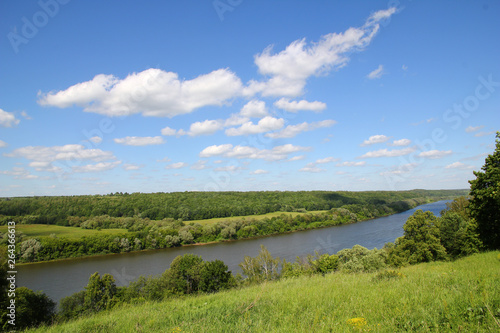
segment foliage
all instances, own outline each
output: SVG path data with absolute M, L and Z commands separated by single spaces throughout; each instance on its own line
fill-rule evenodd
M 260 282 L 273 280 L 278 278 L 279 276 L 281 262 L 279 258 L 273 258 L 272 256 L 265 246 L 261 245 L 261 249 L 258 256 L 254 257 L 245 256 L 243 262 L 240 263 L 239 266 L 242 270 L 244 275 L 246 275 L 249 282 Z
M 16 329 L 22 329 L 37 326 L 43 323 L 50 324 L 55 314 L 56 303 L 49 298 L 48 296 L 41 292 L 35 292 L 25 287 L 16 288 Z
M 500 132 L 496 133 L 496 146 L 495 151 L 486 158 L 485 162 L 480 171 L 474 172 L 476 179 L 469 181 L 471 187 L 470 192 L 471 198 L 469 206 L 471 217 L 477 221 L 479 235 L 485 247 L 489 249 L 500 249 Z
M 406 264 L 415 264 L 423 262 L 428 262 L 438 260 L 443 260 L 447 258 L 446 250 L 440 242 L 440 232 L 438 219 L 434 214 L 428 211 L 417 210 L 412 216 L 410 216 L 403 227 L 404 231 L 404 236 L 397 239 L 394 247 L 390 253 L 389 261 L 392 265 L 399 266 Z
M 101 277 L 97 272 L 90 276 L 88 285 L 85 288 L 84 302 L 83 306 L 86 312 L 98 312 L 107 309 L 111 308 L 113 304 L 113 298 L 117 292 L 117 288 L 113 276 L 109 274 L 105 274 Z
M 360 274 L 346 274 L 339 272 L 322 276 L 307 276 L 270 282 L 264 284 L 229 290 L 225 292 L 170 299 L 159 302 L 147 302 L 115 308 L 107 312 L 48 327 L 42 327 L 31 332 L 57 333 L 62 332 L 185 332 L 356 332 L 347 322 L 352 318 L 363 318 L 366 323 L 361 329 L 372 332 L 498 332 L 500 316 L 500 287 L 499 281 L 500 262 L 497 258 L 498 251 L 471 256 L 451 262 L 425 263 L 396 270 L 405 277 L 374 280 L 380 272 Z
M 172 289 L 181 294 L 189 294 L 197 291 L 200 280 L 201 269 L 203 265 L 203 260 L 200 256 L 192 254 L 185 254 L 185 255 L 176 257 L 172 262 L 169 269 L 165 273 Z
M 356 245 L 349 249 L 345 249 L 338 252 L 337 255 L 339 257 L 340 269 L 341 271 L 350 273 L 363 272 L 372 272 L 386 267 L 387 251 L 383 249 L 379 250 L 377 249 L 369 250 L 361 245 Z
M 203 292 L 209 293 L 216 292 L 223 289 L 228 289 L 234 285 L 234 279 L 230 271 L 228 271 L 228 267 L 220 260 L 213 260 L 215 261 L 205 262 L 201 269 L 200 274 L 199 290 Z

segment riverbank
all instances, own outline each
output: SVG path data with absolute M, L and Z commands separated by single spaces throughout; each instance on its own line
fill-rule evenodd
M 250 216 L 213 219 L 203 225 L 196 221 L 191 221 L 187 225 L 181 224 L 176 232 L 168 231 L 167 235 L 161 235 L 161 230 L 155 229 L 160 236 L 159 243 L 150 232 L 146 236 L 144 232 L 128 232 L 124 229 L 120 230 L 112 229 L 90 230 L 73 227 L 47 226 L 51 231 L 55 230 L 62 234 L 67 235 L 70 231 L 62 231 L 58 229 L 72 229 L 77 236 L 69 237 L 47 236 L 45 229 L 38 225 L 33 228 L 29 225 L 18 225 L 18 231 L 37 229 L 43 230 L 43 236 L 37 237 L 36 233 L 31 232 L 30 236 L 40 241 L 40 249 L 36 251 L 45 251 L 47 255 L 37 254 L 38 261 L 19 263 L 23 265 L 44 262 L 52 262 L 62 260 L 108 256 L 126 253 L 133 253 L 153 251 L 169 248 L 180 247 L 200 246 L 244 240 L 249 240 L 329 227 L 368 221 L 373 219 L 392 215 L 401 212 L 392 210 L 378 208 L 374 206 L 369 209 L 351 205 L 327 211 L 299 212 L 279 212 Z M 400 204 L 408 210 L 424 203 L 435 202 L 436 198 L 413 198 Z M 103 248 L 102 252 L 89 254 L 81 251 L 82 247 L 88 247 L 95 251 L 96 246 L 94 242 Z M 201 239 L 206 239 L 203 234 L 215 231 L 216 240 L 192 242 Z M 147 248 L 133 250 L 137 245 L 145 246 L 148 239 L 153 239 Z M 192 243 L 184 243 L 182 232 L 190 237 Z M 134 248 L 130 245 L 126 248 L 122 247 L 123 243 L 128 244 L 135 244 Z M 162 242 L 163 238 L 171 240 L 169 244 Z M 150 221 L 154 225 L 156 221 Z M 171 224 L 168 228 L 172 230 Z M 69 248 L 73 250 L 64 249 Z
M 392 275 L 381 272 L 356 274 L 335 273 L 319 276 L 291 278 L 240 289 L 220 292 L 216 294 L 172 299 L 160 302 L 146 302 L 136 305 L 129 305 L 59 325 L 37 329 L 30 332 L 174 332 L 241 332 L 245 331 L 264 332 L 348 332 L 363 331 L 384 332 L 409 331 L 459 331 L 492 332 L 500 328 L 498 315 L 500 300 L 500 252 L 496 251 L 472 256 L 452 262 L 437 262 L 415 265 L 397 270 L 397 274 Z

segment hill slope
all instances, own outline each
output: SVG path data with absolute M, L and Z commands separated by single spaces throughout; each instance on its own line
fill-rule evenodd
M 335 273 L 324 276 L 302 277 L 213 294 L 124 307 L 65 324 L 33 330 L 37 332 L 241 332 L 357 332 L 362 331 L 383 332 L 409 331 L 454 332 L 462 331 L 487 332 L 500 332 L 500 252 L 490 252 L 469 257 L 453 262 L 439 262 L 416 265 L 392 273 L 349 274 Z

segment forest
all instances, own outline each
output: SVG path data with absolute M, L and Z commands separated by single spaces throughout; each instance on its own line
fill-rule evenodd
M 37 262 L 57 259 L 165 248 L 193 244 L 250 238 L 356 222 L 401 212 L 422 204 L 443 199 L 450 199 L 467 194 L 468 190 L 440 190 L 434 191 L 414 190 L 399 192 L 394 191 L 360 192 L 199 192 L 141 194 L 116 194 L 99 196 L 12 198 L 0 201 L 0 217 L 4 224 L 11 220 L 18 224 L 37 224 L 50 222 L 66 227 L 101 231 L 89 236 L 73 238 L 53 234 L 45 236 L 29 236 L 20 231 L 16 232 L 17 253 L 15 258 L 19 262 Z M 254 217 L 231 219 L 214 222 L 190 222 L 190 218 L 204 218 L 240 216 L 249 215 Z M 7 246 L 8 236 L 6 231 L 0 239 L 0 246 Z M 256 215 L 272 212 L 283 212 L 270 218 Z M 106 233 L 106 229 L 120 229 L 123 233 Z M 293 216 L 286 212 L 297 212 Z

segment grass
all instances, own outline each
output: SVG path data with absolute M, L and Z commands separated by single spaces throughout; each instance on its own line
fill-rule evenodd
M 37 224 L 16 224 L 16 232 L 23 232 L 26 236 L 31 237 L 48 237 L 54 233 L 57 237 L 62 237 L 70 239 L 79 239 L 84 236 L 89 236 L 107 234 L 123 234 L 128 232 L 127 229 L 104 229 L 100 230 L 88 229 L 84 229 L 77 227 L 70 227 L 53 225 Z M 7 226 L 0 226 L 0 233 L 3 233 L 7 231 Z
M 385 272 L 354 274 L 335 273 L 324 276 L 303 277 L 288 279 L 216 294 L 173 299 L 156 303 L 149 302 L 138 305 L 128 305 L 90 317 L 50 327 L 40 328 L 32 332 L 261 332 L 400 332 L 405 331 L 428 332 L 500 332 L 500 252 L 490 252 L 469 257 L 453 262 L 439 262 L 416 265 L 398 270 L 396 274 Z
M 321 210 L 319 211 L 310 211 L 304 212 L 284 212 L 280 211 L 257 215 L 237 216 L 232 217 L 214 218 L 210 219 L 196 220 L 184 221 L 185 224 L 197 223 L 203 225 L 210 224 L 214 224 L 218 222 L 222 222 L 240 220 L 252 220 L 250 219 L 261 220 L 267 218 L 277 217 L 283 215 L 288 215 L 294 217 L 298 215 L 311 214 L 315 214 L 327 212 L 326 210 Z

